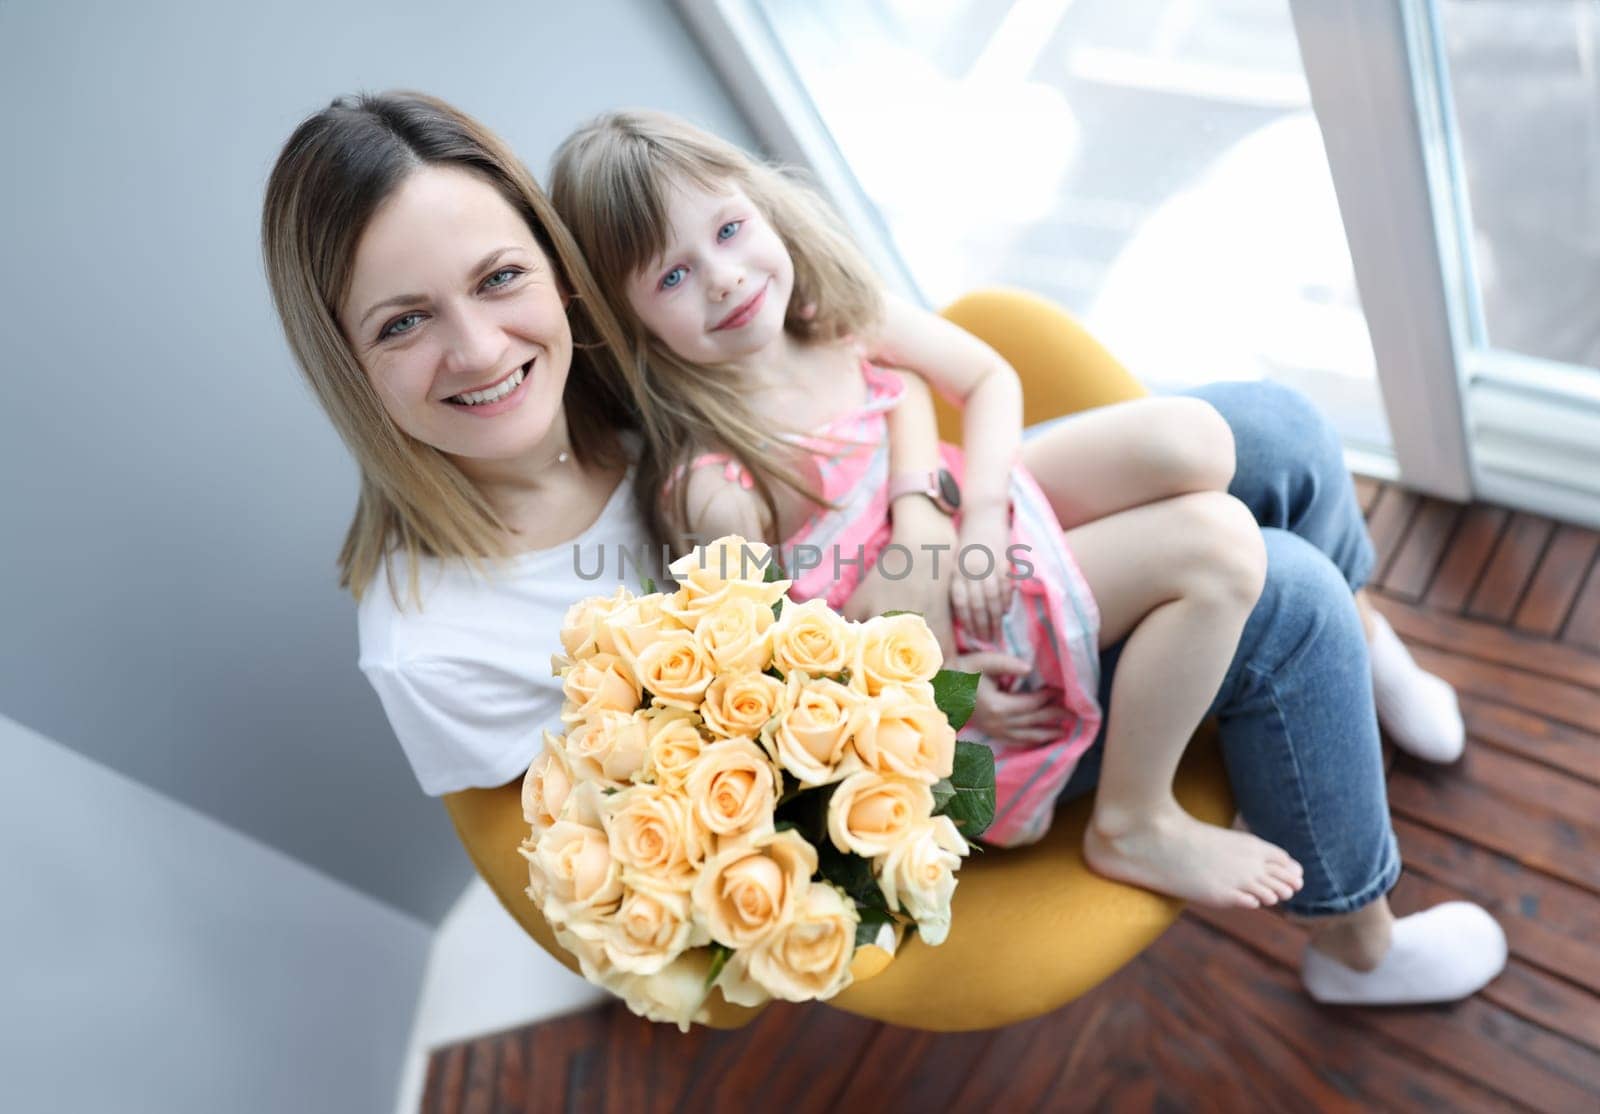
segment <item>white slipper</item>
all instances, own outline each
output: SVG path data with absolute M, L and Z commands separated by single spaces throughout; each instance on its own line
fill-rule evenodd
M 1326 1004 L 1403 1005 L 1455 1001 L 1482 989 L 1503 970 L 1507 957 L 1507 940 L 1501 927 L 1483 907 L 1464 901 L 1453 901 L 1395 920 L 1391 948 L 1376 968 L 1368 972 L 1356 971 L 1308 946 L 1303 957 L 1302 980 L 1311 998 Z
M 1374 633 L 1370 649 L 1374 698 L 1378 720 L 1398 748 L 1424 761 L 1449 764 L 1462 756 L 1465 740 L 1465 731 L 1455 690 L 1447 681 L 1420 668 L 1384 616 L 1373 611 Z

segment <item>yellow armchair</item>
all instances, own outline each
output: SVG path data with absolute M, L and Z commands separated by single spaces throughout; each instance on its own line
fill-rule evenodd
M 838 1009 L 903 1026 L 945 1032 L 1010 1025 L 1059 1008 L 1106 979 L 1159 937 L 1181 912 L 1182 902 L 1102 878 L 1086 869 L 1080 847 L 1092 799 L 1086 798 L 1061 808 L 1047 837 L 1030 847 L 974 853 L 961 867 L 948 939 L 935 949 L 912 934 L 889 965 L 874 977 L 859 979 L 829 1003 Z M 1027 424 L 1146 394 L 1145 389 L 1069 316 L 1045 299 L 1014 291 L 982 291 L 963 298 L 945 310 L 946 317 L 988 342 L 1016 368 L 1023 382 Z M 525 832 L 518 781 L 493 789 L 463 791 L 443 799 L 471 861 L 507 909 L 538 944 L 575 972 L 578 968 L 526 896 L 527 866 L 516 849 Z M 1199 734 L 1180 767 L 1176 796 L 1193 815 L 1215 824 L 1228 825 L 1234 809 L 1212 731 Z M 732 1006 L 713 994 L 712 1025 L 737 1028 L 760 1011 Z M 945 408 L 940 413 L 941 436 L 959 443 L 959 417 Z

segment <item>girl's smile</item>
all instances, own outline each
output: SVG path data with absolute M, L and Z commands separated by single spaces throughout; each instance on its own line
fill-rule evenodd
M 740 328 L 749 323 L 761 311 L 771 279 L 767 279 L 754 294 L 714 327 L 713 332 Z
M 786 349 L 784 322 L 794 283 L 794 264 L 782 239 L 753 202 L 740 189 L 715 193 L 697 185 L 681 184 L 671 191 L 665 214 L 669 232 L 662 255 L 636 272 L 624 285 L 629 303 L 645 327 L 673 352 L 695 362 L 726 365 L 770 358 Z

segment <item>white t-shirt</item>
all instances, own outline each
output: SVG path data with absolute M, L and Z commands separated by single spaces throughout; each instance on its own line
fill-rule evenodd
M 382 566 L 358 607 L 359 666 L 374 687 L 424 793 L 436 796 L 468 788 L 498 786 L 522 775 L 542 748 L 543 729 L 560 732 L 561 682 L 551 674 L 551 656 L 560 650 L 559 629 L 567 609 L 585 596 L 611 594 L 622 580 L 620 547 L 628 548 L 627 585 L 637 592 L 641 576 L 633 556 L 648 551 L 647 535 L 632 498 L 634 471 L 631 467 L 596 519 L 579 537 L 555 547 L 518 554 L 480 578 L 463 560 L 425 558 L 418 569 L 423 609 L 408 596 L 404 578 L 400 585 L 405 611 L 396 610 Z M 395 558 L 396 577 L 406 577 L 404 555 Z

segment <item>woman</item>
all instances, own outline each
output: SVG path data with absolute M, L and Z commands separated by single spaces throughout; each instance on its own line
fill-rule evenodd
M 269 279 L 294 354 L 362 470 L 361 500 L 340 558 L 342 581 L 358 599 L 362 662 L 427 793 L 502 784 L 522 774 L 539 745 L 538 725 L 554 722 L 561 696 L 546 666 L 548 639 L 568 603 L 596 589 L 574 564 L 574 554 L 643 545 L 639 492 L 628 501 L 630 462 L 639 449 L 631 407 L 671 404 L 650 398 L 638 371 L 615 355 L 626 350 L 570 238 L 523 167 L 496 139 L 446 104 L 403 93 L 339 101 L 301 124 L 282 152 L 269 182 L 262 227 Z M 1266 585 L 1217 700 L 1229 773 L 1244 820 L 1307 865 L 1307 887 L 1286 907 L 1307 916 L 1313 929 L 1303 977 L 1312 996 L 1328 1001 L 1399 1002 L 1444 1000 L 1475 992 L 1504 965 L 1504 937 L 1483 909 L 1456 901 L 1395 922 L 1384 896 L 1400 869 L 1387 814 L 1366 650 L 1351 593 L 1370 565 L 1370 552 L 1337 452 L 1303 460 L 1301 437 L 1332 446 L 1325 422 L 1288 392 L 1244 385 L 1212 391 L 1212 401 L 1234 425 L 1240 465 L 1234 491 L 1261 520 L 1269 554 Z M 1092 750 L 1071 787 L 1085 792 L 1097 773 Z M 404 558 L 411 606 L 403 605 L 392 558 Z M 1111 649 L 1101 676 L 1110 679 L 1118 651 Z

